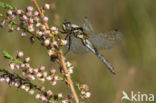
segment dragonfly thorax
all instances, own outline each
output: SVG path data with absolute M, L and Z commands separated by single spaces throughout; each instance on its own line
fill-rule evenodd
M 79 26 L 75 24 L 71 24 L 71 27 L 74 28 L 79 28 Z
M 70 24 L 72 23 L 68 21 L 64 21 L 62 25 L 62 27 L 63 31 L 67 34 L 72 34 L 76 37 L 82 39 L 83 38 L 85 33 L 84 34 L 83 28 L 75 24 Z

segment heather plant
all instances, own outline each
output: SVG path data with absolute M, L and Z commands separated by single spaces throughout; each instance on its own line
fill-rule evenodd
M 53 67 L 48 69 L 43 65 L 36 67 L 31 66 L 31 57 L 25 55 L 23 51 L 17 50 L 17 54 L 13 56 L 12 54 L 4 50 L 3 52 L 4 58 L 9 59 L 8 68 L 2 69 L 4 68 L 0 68 L 0 82 L 5 82 L 11 87 L 17 87 L 18 89 L 23 90 L 31 95 L 33 95 L 36 99 L 46 103 L 83 103 L 88 102 L 89 98 L 90 98 L 91 94 L 89 91 L 88 86 L 85 84 L 81 84 L 73 80 L 72 79 L 73 69 L 74 67 L 69 60 L 65 58 L 64 52 L 62 48 L 67 44 L 67 41 L 63 39 L 60 35 L 61 35 L 60 30 L 55 26 L 49 26 L 48 21 L 49 17 L 45 16 L 46 10 L 49 10 L 50 8 L 55 9 L 55 4 L 51 5 L 46 3 L 40 7 L 36 1 L 37 0 L 33 0 L 34 6 L 29 6 L 24 10 L 15 7 L 6 3 L 0 2 L 0 7 L 4 9 L 5 10 L 7 10 L 6 13 L 0 13 L 0 26 L 1 28 L 8 27 L 8 31 L 11 32 L 15 31 L 20 32 L 22 37 L 28 36 L 30 37 L 29 39 L 30 43 L 34 44 L 36 40 L 40 41 L 35 43 L 39 43 L 47 50 L 47 54 L 49 57 L 51 62 L 55 62 L 58 66 Z M 43 84 L 35 84 L 34 81 L 38 81 L 43 82 L 47 81 L 48 84 L 52 86 L 57 86 L 57 82 L 59 81 L 64 82 L 71 91 L 71 93 L 67 95 L 65 95 L 62 93 L 55 93 L 51 90 L 47 89 Z M 55 17 L 59 17 L 58 16 L 55 12 Z

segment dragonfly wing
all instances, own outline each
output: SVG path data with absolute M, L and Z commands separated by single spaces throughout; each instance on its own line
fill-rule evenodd
M 122 34 L 122 33 L 116 30 L 112 30 L 114 31 L 106 32 L 106 33 L 92 34 L 90 35 L 90 39 L 97 49 L 108 49 L 112 47 L 114 43 L 115 44 L 117 41 L 121 40 Z
M 93 27 L 91 23 L 86 16 L 83 21 L 82 28 L 87 32 L 94 32 L 94 31 Z
M 72 40 L 70 45 L 70 49 L 72 52 L 80 54 L 81 53 L 85 53 L 89 52 L 88 48 L 87 48 L 84 46 L 79 38 L 72 37 L 71 40 Z M 69 46 L 69 41 L 66 46 L 67 50 Z

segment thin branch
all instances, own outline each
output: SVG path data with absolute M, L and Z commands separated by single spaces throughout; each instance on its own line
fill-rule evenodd
M 79 103 L 79 98 L 78 97 L 75 89 L 74 86 L 72 79 L 71 80 L 70 76 L 63 75 L 67 78 L 67 82 L 70 87 L 72 93 L 76 102 L 77 103 Z M 62 52 L 59 52 L 58 55 L 60 61 L 60 65 L 61 65 L 63 70 L 66 75 L 68 72 L 65 61 L 64 57 Z M 41 18 L 44 18 L 44 15 L 42 11 L 41 11 L 39 6 L 36 0 L 33 0 L 33 2 L 35 6 L 40 14 Z M 46 28 L 49 29 L 49 27 L 47 23 L 45 23 Z
M 41 10 L 36 0 L 33 0 L 33 2 L 40 15 L 42 19 L 44 18 L 44 14 Z M 47 29 L 49 29 L 49 27 L 47 23 L 44 23 Z
M 0 15 L 2 18 L 8 21 L 10 21 L 15 25 L 18 27 L 19 27 L 24 30 L 31 34 L 32 35 L 37 38 L 40 38 L 34 33 L 29 31 L 21 25 L 14 22 L 12 20 L 5 16 L 1 15 Z

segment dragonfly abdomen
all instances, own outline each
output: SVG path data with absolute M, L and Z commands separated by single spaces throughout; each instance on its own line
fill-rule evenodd
M 96 56 L 107 66 L 107 68 L 114 74 L 116 74 L 114 67 L 100 54 L 98 52 Z
M 110 66 L 112 65 L 101 55 L 91 42 L 87 39 L 83 39 L 83 42 L 84 46 L 85 46 L 93 53 L 102 61 L 113 74 L 117 74 L 115 72 L 115 69 L 112 67 L 114 66 Z

